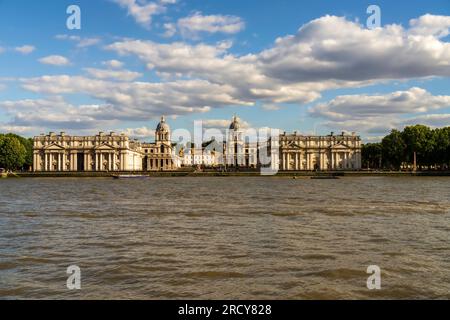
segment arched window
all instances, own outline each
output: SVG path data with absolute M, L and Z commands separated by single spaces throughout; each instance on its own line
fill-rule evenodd
M 161 153 L 164 154 L 165 152 L 165 148 L 163 144 L 161 147 Z

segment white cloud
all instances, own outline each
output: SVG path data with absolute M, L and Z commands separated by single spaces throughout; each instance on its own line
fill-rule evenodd
M 179 19 L 177 23 L 177 27 L 182 35 L 188 37 L 194 37 L 198 36 L 198 34 L 203 32 L 208 33 L 216 33 L 233 34 L 237 33 L 241 31 L 245 28 L 245 23 L 240 17 L 229 15 L 204 15 L 203 16 L 201 12 L 197 12 L 185 18 Z
M 262 100 L 268 103 L 309 103 L 320 97 L 323 91 L 332 89 L 361 87 L 394 80 L 404 80 L 437 76 L 450 76 L 450 44 L 434 36 L 412 35 L 410 30 L 398 25 L 390 25 L 372 30 L 366 29 L 360 25 L 341 17 L 327 16 L 309 22 L 301 27 L 296 34 L 277 39 L 272 47 L 259 53 L 237 56 L 229 53 L 230 42 L 224 42 L 213 45 L 200 44 L 192 45 L 181 42 L 162 44 L 149 41 L 126 40 L 113 43 L 106 48 L 122 55 L 136 55 L 150 68 L 166 78 L 184 76 L 201 79 L 218 84 L 232 86 L 237 97 L 250 101 Z
M 33 46 L 29 45 L 23 45 L 25 46 L 16 47 L 15 50 L 16 51 L 22 54 L 26 55 L 31 53 L 37 49 Z
M 96 45 L 100 43 L 102 39 L 93 37 L 89 38 L 85 38 L 78 36 L 71 36 L 64 34 L 60 35 L 56 35 L 55 38 L 59 40 L 67 40 L 72 41 L 78 43 L 76 44 L 77 48 L 84 48 Z
M 141 73 L 131 71 L 127 70 L 116 70 L 89 68 L 85 68 L 84 70 L 93 77 L 99 79 L 113 79 L 123 81 L 133 81 L 143 76 Z
M 325 126 L 337 130 L 348 130 L 371 133 L 385 133 L 391 129 L 397 127 L 405 121 L 409 123 L 424 120 L 425 125 L 433 120 L 437 120 L 436 117 L 428 118 L 424 115 L 414 116 L 414 114 L 419 114 L 450 107 L 450 96 L 434 96 L 425 90 L 417 87 L 404 91 L 400 91 L 382 95 L 361 95 L 339 96 L 328 102 L 318 104 L 308 110 L 313 117 L 318 117 L 326 120 Z M 403 117 L 408 117 L 407 121 Z
M 0 46 L 0 54 L 1 54 L 6 50 L 4 48 Z
M 232 119 L 208 119 L 206 120 L 202 120 L 202 124 L 203 128 L 211 128 L 224 129 L 228 129 L 232 123 Z M 241 119 L 239 119 L 239 123 L 241 124 L 242 128 L 249 128 L 250 126 L 251 125 L 247 122 Z
M 114 68 L 114 69 L 118 68 L 122 68 L 123 66 L 123 62 L 116 60 L 112 59 L 114 60 L 103 61 L 102 64 L 103 65 L 109 68 Z
M 102 118 L 96 117 L 100 114 L 110 112 L 110 106 L 104 105 L 82 105 L 77 107 L 65 101 L 63 97 L 59 96 L 52 96 L 45 99 L 27 99 L 11 101 L 0 101 L 0 110 L 4 110 L 6 114 L 12 117 L 11 121 L 3 125 L 16 128 L 42 128 L 63 130 L 70 129 L 83 130 L 81 129 L 110 128 L 116 123 L 112 118 Z
M 333 120 L 356 119 L 365 119 L 369 117 L 374 117 L 399 114 L 418 113 L 422 113 L 446 107 L 450 107 L 450 96 L 434 96 L 425 90 L 417 87 L 414 87 L 406 91 L 399 91 L 384 95 L 355 95 L 339 96 L 328 102 L 316 105 L 310 109 L 310 113 L 314 116 L 318 116 Z
M 389 25 L 372 30 L 366 29 L 358 24 L 341 17 L 326 16 L 312 21 L 300 28 L 296 35 L 279 38 L 272 49 L 266 50 L 259 55 L 262 70 L 266 75 L 289 83 L 331 80 L 336 81 L 369 81 L 393 79 L 406 79 L 433 76 L 450 76 L 450 44 L 441 41 L 436 37 L 428 35 L 412 35 L 400 25 Z
M 281 109 L 282 108 L 278 105 L 270 103 L 263 103 L 262 105 L 262 109 L 266 110 L 267 111 L 277 111 Z
M 45 64 L 57 66 L 65 66 L 70 65 L 70 61 L 66 57 L 58 55 L 52 55 L 50 56 L 44 57 L 38 60 L 40 63 Z
M 448 114 L 431 114 L 421 115 L 404 120 L 400 121 L 399 123 L 404 126 L 411 125 L 421 124 L 426 125 L 433 127 L 446 127 L 450 126 L 450 114 L 446 113 Z
M 426 14 L 417 19 L 413 19 L 409 22 L 411 27 L 410 32 L 413 35 L 427 36 L 431 36 L 441 38 L 445 37 L 450 34 L 450 16 L 441 16 Z
M 155 130 L 149 128 L 145 126 L 137 128 L 128 128 L 124 130 L 119 130 L 134 139 L 140 139 L 138 140 L 153 138 L 155 137 Z
M 164 114 L 169 116 L 200 112 L 231 105 L 252 106 L 259 102 L 269 108 L 284 103 L 294 103 L 301 104 L 313 102 L 326 90 L 344 88 L 356 88 L 398 80 L 450 76 L 450 45 L 443 37 L 448 20 L 429 15 L 425 18 L 421 17 L 406 28 L 399 25 L 389 25 L 373 30 L 369 30 L 358 24 L 341 17 L 327 16 L 316 19 L 302 26 L 296 34 L 278 38 L 269 49 L 245 55 L 230 54 L 232 43 L 228 41 L 211 44 L 200 43 L 193 45 L 181 42 L 164 44 L 147 41 L 124 39 L 105 47 L 119 54 L 136 56 L 152 71 L 164 78 L 162 82 L 122 82 L 105 80 L 81 76 L 45 76 L 22 80 L 23 87 L 33 92 L 45 94 L 82 94 L 101 101 L 103 107 L 82 109 L 97 121 L 102 119 L 140 121 Z M 330 127 L 353 131 L 382 132 L 400 121 L 400 116 L 439 109 L 445 96 L 433 96 L 418 87 L 406 91 L 385 95 L 361 95 L 357 97 L 338 97 L 328 104 L 315 108 L 315 113 L 329 122 Z M 120 1 L 140 8 L 144 5 L 135 1 Z
M 163 35 L 164 37 L 168 37 L 169 38 L 175 35 L 177 30 L 177 28 L 175 24 L 173 23 L 165 23 L 163 26 L 165 30 L 164 34 Z
M 166 12 L 166 5 L 176 3 L 176 0 L 162 0 L 158 2 L 149 2 L 145 0 L 111 0 L 123 8 L 127 9 L 128 15 L 132 16 L 138 24 L 148 29 L 151 25 L 153 16 L 155 16 Z
M 117 119 L 135 121 L 148 120 L 163 114 L 170 116 L 193 113 L 200 113 L 210 111 L 212 106 L 217 107 L 233 105 L 251 105 L 251 103 L 233 98 L 233 88 L 214 84 L 204 80 L 184 80 L 162 83 L 134 82 L 120 82 L 92 79 L 85 77 L 61 75 L 63 76 L 46 76 L 35 78 L 22 79 L 22 85 L 24 89 L 38 93 L 54 95 L 70 94 L 74 93 L 87 95 L 94 99 L 105 101 L 105 105 L 110 106 L 108 110 L 104 110 L 95 115 L 100 118 Z

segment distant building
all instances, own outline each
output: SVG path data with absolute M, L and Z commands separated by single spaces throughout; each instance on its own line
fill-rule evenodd
M 131 141 L 128 137 L 122 134 L 118 135 L 112 132 L 108 135 L 101 132 L 95 136 L 70 136 L 62 132 L 58 134 L 51 132 L 47 135 L 42 135 L 34 138 L 34 171 L 44 171 L 48 172 L 59 171 L 138 171 L 142 170 L 142 163 L 139 143 L 135 141 Z
M 171 130 L 164 117 L 162 117 L 161 120 L 156 129 L 155 136 L 155 143 L 142 143 L 143 161 L 143 171 L 166 171 L 175 170 L 181 166 L 181 160 L 178 155 L 175 154 L 175 150 L 171 141 Z
M 63 132 L 59 134 L 51 133 L 47 135 L 43 134 L 34 138 L 34 151 L 33 168 L 35 172 L 94 171 L 152 171 L 175 170 L 181 166 L 180 158 L 173 154 L 170 132 L 170 128 L 163 117 L 155 132 L 156 139 L 155 143 L 141 143 L 122 134 L 118 135 L 112 132 L 108 134 L 100 133 L 95 136 L 69 136 Z
M 357 170 L 361 169 L 361 138 L 354 133 L 350 135 L 343 133 L 339 135 L 332 134 L 327 136 L 304 136 L 296 133 L 292 134 L 283 133 L 280 137 L 280 170 L 286 171 L 317 170 Z
M 156 129 L 154 143 L 141 143 L 122 134 L 105 134 L 101 132 L 95 136 L 69 136 L 64 133 L 43 135 L 34 138 L 34 171 L 56 172 L 63 171 L 169 171 L 176 170 L 183 166 L 188 167 L 221 167 L 225 169 L 254 169 L 264 167 L 274 171 L 353 170 L 361 170 L 361 138 L 354 133 L 349 134 L 318 136 L 301 135 L 296 132 L 292 134 L 283 133 L 275 138 L 271 137 L 267 144 L 260 143 L 248 136 L 249 132 L 243 127 L 239 119 L 235 115 L 225 135 L 225 141 L 217 141 L 213 139 L 198 146 L 191 144 L 178 150 L 172 142 L 170 127 L 163 116 Z

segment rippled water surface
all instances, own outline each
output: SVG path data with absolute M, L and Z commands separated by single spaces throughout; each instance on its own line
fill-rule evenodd
M 450 298 L 450 178 L 346 178 L 338 180 L 293 180 L 285 178 L 229 178 L 154 178 L 147 180 L 79 179 L 0 179 L 0 298 L 53 299 L 157 299 L 161 298 L 224 299 L 302 299 L 407 298 Z M 82 288 L 79 292 L 66 290 L 66 268 L 71 265 L 79 265 L 82 273 Z M 369 291 L 366 287 L 368 265 L 379 265 L 382 270 L 382 291 Z

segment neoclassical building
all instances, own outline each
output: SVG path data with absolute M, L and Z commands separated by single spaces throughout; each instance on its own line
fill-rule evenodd
M 155 131 L 155 143 L 141 143 L 136 140 L 132 140 L 124 134 L 116 134 L 112 132 L 108 134 L 100 133 L 95 136 L 69 136 L 63 132 L 59 134 L 52 133 L 34 138 L 34 171 L 56 172 L 71 171 L 105 171 L 109 172 L 118 171 L 169 171 L 176 170 L 183 166 L 221 167 L 234 169 L 245 168 L 268 168 L 273 171 L 307 171 L 320 170 L 324 171 L 347 170 L 361 170 L 361 138 L 354 133 L 336 135 L 332 133 L 326 136 L 312 136 L 302 135 L 295 132 L 291 134 L 284 133 L 270 138 L 267 143 L 261 144 L 249 138 L 250 133 L 244 128 L 239 118 L 235 116 L 224 136 L 226 141 L 220 141 L 212 140 L 204 143 L 200 146 L 190 146 L 191 149 L 182 149 L 178 152 L 171 140 L 171 129 L 163 116 Z
M 303 136 L 295 132 L 294 134 L 283 133 L 280 137 L 280 166 L 280 170 L 286 171 L 319 170 L 357 170 L 361 169 L 361 138 L 354 133 L 348 135 L 343 132 L 340 136 L 333 133 L 327 136 Z
M 131 140 L 123 134 L 118 135 L 113 132 L 109 134 L 105 134 L 101 132 L 95 136 L 73 136 L 67 135 L 63 132 L 56 134 L 51 132 L 47 135 L 43 134 L 34 138 L 34 171 L 45 171 L 49 172 L 56 171 L 137 171 L 142 170 L 142 164 L 140 150 L 140 143 Z
M 175 170 L 181 166 L 181 158 L 175 153 L 175 149 L 172 143 L 170 126 L 166 122 L 165 117 L 162 117 L 161 120 L 156 129 L 155 136 L 155 143 L 142 143 L 143 161 L 143 171 L 166 171 Z
M 246 135 L 239 118 L 236 116 L 234 116 L 230 125 L 229 129 L 227 133 L 227 140 L 225 143 L 224 148 L 225 152 L 224 156 L 227 166 L 236 167 L 256 168 L 258 165 L 258 143 L 248 141 Z
M 178 157 L 174 155 L 171 141 L 170 128 L 163 117 L 157 127 L 155 134 L 155 143 L 141 143 L 136 140 L 132 140 L 124 134 L 116 134 L 112 132 L 108 134 L 101 132 L 95 136 L 71 136 L 64 133 L 56 134 L 51 132 L 47 135 L 43 134 L 34 138 L 34 151 L 33 168 L 35 172 L 94 171 L 150 171 L 173 170 L 179 168 L 181 164 Z

